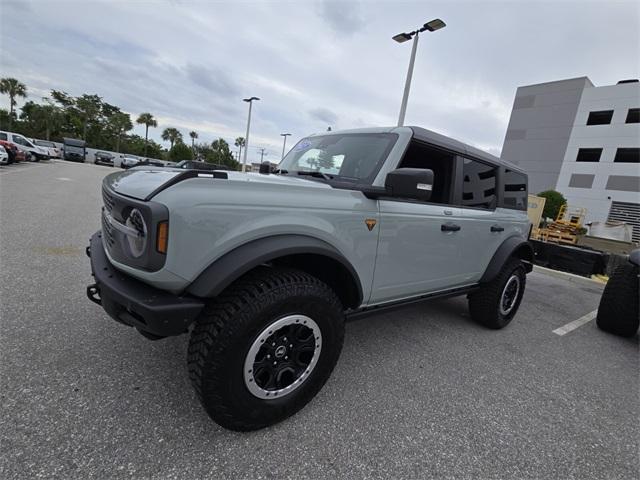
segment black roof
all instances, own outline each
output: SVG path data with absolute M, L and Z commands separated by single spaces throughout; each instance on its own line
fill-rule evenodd
M 63 137 L 63 143 L 66 145 L 80 147 L 85 147 L 86 143 L 85 141 L 78 139 Z
M 506 167 L 508 169 L 525 173 L 523 169 L 512 163 L 499 158 L 470 145 L 464 143 L 460 141 L 420 127 L 411 126 L 415 139 L 444 148 L 469 157 Z

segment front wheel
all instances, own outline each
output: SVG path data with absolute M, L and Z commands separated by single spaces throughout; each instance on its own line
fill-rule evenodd
M 318 392 L 329 377 L 341 352 L 344 335 L 344 317 L 341 304 L 335 293 L 323 282 L 303 272 L 291 269 L 261 268 L 237 281 L 207 307 L 197 320 L 190 340 L 188 358 L 189 373 L 195 389 L 205 409 L 212 419 L 225 428 L 242 431 L 259 429 L 281 421 L 304 407 Z
M 491 281 L 484 285 L 480 289 L 469 296 L 469 310 L 473 320 L 491 329 L 501 329 L 511 322 L 517 312 L 524 293 L 526 282 L 526 272 L 521 260 L 517 258 L 511 258 L 505 264 L 497 276 Z

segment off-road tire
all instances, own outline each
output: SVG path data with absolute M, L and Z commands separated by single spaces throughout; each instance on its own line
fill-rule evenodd
M 294 269 L 261 267 L 238 280 L 207 305 L 196 321 L 190 340 L 188 351 L 188 368 L 191 381 L 200 400 L 210 417 L 221 426 L 236 431 L 256 430 L 279 422 L 300 410 L 317 394 L 329 377 L 341 352 L 344 336 L 344 315 L 341 303 L 332 289 L 315 277 Z M 245 384 L 244 363 L 251 346 L 265 328 L 276 320 L 295 314 L 308 316 L 316 322 L 322 334 L 322 344 L 316 365 L 299 387 L 280 398 L 261 399 L 251 393 Z
M 469 309 L 471 317 L 474 321 L 492 329 L 499 329 L 503 328 L 511 322 L 517 312 L 524 293 L 526 282 L 526 273 L 525 268 L 520 259 L 512 257 L 505 264 L 497 276 L 491 281 L 485 284 L 478 290 L 469 295 Z M 502 313 L 500 307 L 503 292 L 507 283 L 514 275 L 518 278 L 520 284 L 513 306 L 507 314 Z
M 596 323 L 601 330 L 624 337 L 631 337 L 635 335 L 638 329 L 640 321 L 639 304 L 639 267 L 628 262 L 617 267 L 605 286 L 599 305 Z

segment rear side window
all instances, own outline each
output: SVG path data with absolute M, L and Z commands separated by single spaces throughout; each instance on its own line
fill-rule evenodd
M 496 167 L 473 160 L 465 158 L 463 160 L 463 169 L 462 206 L 491 209 L 495 209 L 497 200 L 496 191 Z
M 0 133 L 0 140 L 4 140 L 7 141 L 8 139 L 7 134 L 5 133 Z
M 528 203 L 527 180 L 527 175 L 507 169 L 506 168 L 504 179 L 504 207 L 507 208 L 526 211 Z

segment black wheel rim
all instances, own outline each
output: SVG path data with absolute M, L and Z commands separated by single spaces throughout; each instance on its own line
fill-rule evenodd
M 281 398 L 298 388 L 309 376 L 315 367 L 321 350 L 321 334 L 318 325 L 309 317 L 302 315 L 292 315 L 280 319 L 272 323 L 261 332 L 253 343 L 245 359 L 244 370 L 245 385 L 254 396 L 263 399 Z
M 501 296 L 500 303 L 500 313 L 503 315 L 507 315 L 512 312 L 517 302 L 518 297 L 520 292 L 520 279 L 518 275 L 514 273 L 509 279 L 506 283 Z

